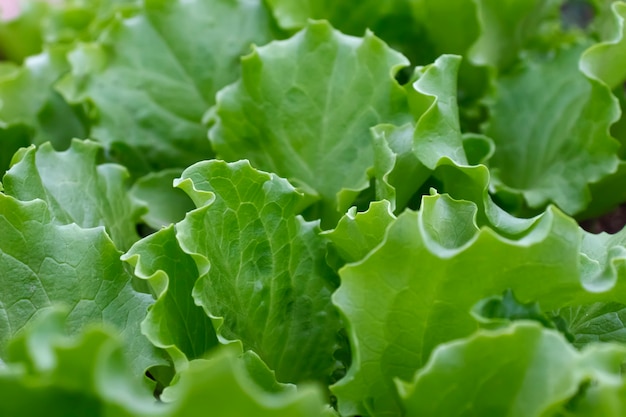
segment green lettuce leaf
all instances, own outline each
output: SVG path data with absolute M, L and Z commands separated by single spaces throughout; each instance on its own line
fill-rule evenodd
M 140 201 L 148 208 L 142 219 L 147 225 L 156 230 L 182 220 L 187 212 L 191 211 L 194 207 L 193 203 L 189 197 L 179 189 L 173 187 L 173 183 L 175 179 L 180 177 L 183 169 L 170 169 L 151 173 L 138 179 L 133 185 L 130 192 L 133 199 Z
M 623 83 L 626 78 L 626 38 L 626 26 L 624 22 L 626 18 L 626 3 L 617 1 L 612 4 L 611 8 L 616 23 L 614 33 L 605 35 L 610 39 L 592 46 L 584 52 L 581 58 L 580 66 L 582 71 L 589 76 L 602 81 L 612 89 Z
M 48 142 L 37 148 L 31 147 L 16 154 L 13 160 L 13 165 L 3 178 L 5 193 L 23 201 L 38 199 L 46 201 L 52 220 L 58 224 L 76 224 L 85 229 L 103 225 L 119 249 L 126 250 L 139 238 L 135 228 L 141 214 L 145 209 L 136 203 L 129 197 L 127 183 L 128 173 L 122 166 L 108 163 L 101 163 L 103 148 L 95 142 L 73 140 L 70 148 L 63 152 L 56 152 Z
M 573 337 L 572 343 L 578 347 L 582 347 L 594 342 L 613 342 L 626 343 L 626 305 L 616 302 L 604 303 L 600 302 L 589 305 L 585 305 L 573 306 L 560 309 L 555 312 L 560 318 L 564 320 L 567 332 Z
M 66 149 L 69 145 L 72 138 L 85 138 L 87 130 L 85 116 L 81 110 L 69 105 L 51 86 L 70 68 L 66 58 L 67 46 L 51 46 L 38 55 L 29 57 L 24 64 L 11 73 L 0 76 L 0 120 L 10 125 L 23 124 L 31 129 L 30 135 L 33 143 L 39 144 L 49 141 L 58 149 Z
M 538 417 L 552 415 L 570 398 L 576 394 L 581 386 L 590 380 L 596 383 L 610 381 L 612 386 L 622 381 L 620 366 L 626 358 L 626 347 L 615 345 L 595 346 L 579 354 L 559 333 L 544 329 L 539 324 L 528 322 L 517 322 L 507 328 L 493 332 L 480 332 L 467 339 L 439 346 L 425 367 L 417 373 L 412 382 L 399 384 L 406 416 L 479 416 L 494 415 L 512 417 Z
M 346 377 L 332 387 L 339 400 L 339 411 L 344 415 L 399 413 L 401 406 L 392 383 L 393 378 L 410 379 L 415 371 L 424 365 L 433 349 L 439 344 L 471 334 L 478 326 L 470 314 L 473 304 L 487 297 L 501 294 L 511 288 L 522 302 L 537 301 L 546 310 L 595 301 L 618 301 L 624 292 L 623 285 L 615 285 L 615 279 L 595 277 L 590 269 L 579 270 L 581 231 L 570 218 L 551 208 L 542 216 L 533 220 L 525 231 L 513 239 L 504 237 L 486 227 L 478 228 L 476 224 L 477 208 L 473 202 L 453 200 L 443 194 L 424 198 L 419 213 L 408 211 L 400 215 L 388 228 L 383 241 L 360 262 L 349 264 L 340 270 L 341 286 L 333 296 L 333 300 L 347 318 L 353 361 Z M 371 313 L 372 305 L 376 305 L 376 314 Z
M 396 123 L 409 120 L 406 95 L 392 75 L 409 61 L 370 33 L 363 38 L 355 38 L 343 35 L 332 29 L 328 22 L 310 22 L 307 28 L 288 40 L 257 48 L 242 60 L 242 79 L 219 93 L 215 114 L 215 123 L 210 132 L 211 141 L 218 155 L 227 160 L 249 159 L 253 165 L 288 179 L 319 200 L 310 217 L 321 218 L 323 227 L 332 226 L 355 199 L 358 192 L 369 186 L 367 170 L 374 165 L 369 128 L 383 122 Z
M 369 209 L 364 212 L 357 212 L 356 207 L 352 207 L 340 220 L 335 229 L 324 233 L 327 238 L 332 241 L 341 258 L 346 262 L 355 262 L 362 259 L 376 246 L 382 241 L 388 226 L 392 223 L 395 218 L 391 211 L 390 202 L 387 200 L 372 202 Z
M 193 288 L 199 275 L 196 265 L 191 256 L 182 251 L 176 239 L 176 233 L 173 224 L 136 243 L 122 258 L 134 266 L 136 277 L 148 280 L 152 289 L 157 296 L 157 300 L 150 310 L 142 326 L 142 331 L 154 345 L 167 351 L 177 369 L 184 369 L 189 360 L 200 358 L 209 350 L 218 344 L 212 322 L 201 307 L 195 305 L 192 295 Z
M 337 277 L 326 263 L 327 242 L 319 233 L 318 224 L 305 222 L 293 212 L 301 197 L 286 180 L 253 169 L 246 160 L 230 164 L 219 161 L 209 161 L 196 164 L 185 171 L 178 185 L 189 194 L 198 207 L 176 226 L 178 239 L 183 250 L 195 259 L 201 274 L 193 293 L 195 299 L 216 322 L 216 329 L 223 342 L 241 340 L 245 349 L 252 349 L 273 369 L 281 382 L 297 382 L 312 379 L 327 381 L 334 367 L 333 353 L 338 347 L 338 331 L 342 325 L 330 298 L 337 284 Z
M 0 368 L 0 389 L 3 393 L 3 399 L 0 403 L 0 413 L 6 417 L 50 415 L 57 417 L 101 416 L 116 417 L 173 417 L 177 416 L 196 417 L 205 416 L 208 410 L 220 416 L 267 416 L 312 417 L 336 415 L 323 403 L 321 390 L 316 386 L 306 386 L 299 389 L 275 393 L 265 391 L 254 382 L 247 370 L 245 361 L 235 347 L 223 348 L 208 359 L 191 361 L 187 370 L 181 372 L 179 382 L 164 392 L 165 403 L 157 402 L 137 377 L 129 374 L 129 358 L 115 332 L 101 326 L 93 326 L 72 337 L 66 335 L 63 311 L 53 310 L 47 312 L 25 329 L 10 345 L 11 355 L 5 367 Z
M 214 104 L 214 96 L 219 89 L 238 78 L 238 56 L 247 52 L 253 43 L 264 43 L 273 38 L 270 17 L 260 1 L 240 1 L 218 0 L 205 1 L 147 0 L 140 13 L 128 19 L 117 16 L 102 33 L 97 42 L 82 44 L 70 53 L 71 73 L 60 82 L 58 87 L 68 101 L 75 103 L 89 103 L 92 126 L 90 136 L 121 153 L 131 153 L 134 159 L 145 162 L 153 169 L 187 166 L 199 160 L 212 157 L 212 152 L 201 119 L 206 110 Z
M 362 1 L 358 3 L 344 0 L 331 1 L 327 0 L 269 0 L 268 2 L 280 26 L 289 30 L 301 29 L 306 26 L 308 19 L 325 19 L 342 32 L 360 37 L 369 28 L 393 47 L 410 56 L 413 63 L 422 64 L 430 62 L 443 53 L 464 53 L 477 37 L 479 32 L 475 3 L 470 0 L 452 0 L 444 2 L 433 0 L 394 0 L 382 2 L 374 0 Z
M 326 19 L 346 33 L 354 35 L 361 35 L 369 27 L 375 24 L 375 19 L 379 19 L 383 16 L 390 13 L 394 6 L 399 6 L 403 1 L 380 2 L 371 0 L 360 2 L 356 4 L 346 1 L 335 1 L 323 0 L 319 1 L 309 0 L 267 0 L 280 26 L 288 30 L 299 30 L 306 26 L 309 19 Z
M 495 329 L 509 325 L 512 321 L 527 320 L 532 320 L 541 323 L 544 327 L 552 329 L 556 327 L 547 314 L 544 313 L 537 302 L 521 303 L 515 296 L 511 290 L 507 290 L 500 296 L 492 296 L 478 302 L 472 309 L 472 314 L 479 322 L 482 328 Z
M 576 397 L 573 399 L 558 417 L 622 417 L 626 411 L 626 381 L 622 380 L 621 382 L 614 382 L 610 384 L 594 385 L 589 386 L 584 392 L 584 396 Z
M 67 334 L 72 325 L 66 322 L 65 312 L 58 309 L 43 310 L 41 316 L 24 329 L 9 345 L 9 356 L 6 369 L 0 369 L 0 390 L 3 394 L 3 399 L 0 403 L 0 414 L 7 417 L 17 417 L 22 415 L 66 417 L 93 416 L 112 416 L 130 417 L 156 415 L 157 408 L 153 397 L 143 384 L 138 375 L 132 375 L 129 371 L 131 366 L 115 331 L 101 326 L 91 326 L 72 338 Z
M 554 58 L 528 61 L 524 68 L 502 77 L 497 82 L 497 93 L 490 106 L 491 116 L 484 133 L 493 139 L 496 147 L 490 163 L 493 185 L 498 194 L 521 196 L 530 209 L 540 209 L 550 202 L 555 203 L 568 214 L 576 214 L 588 206 L 590 199 L 588 184 L 599 180 L 616 170 L 618 162 L 617 155 L 618 144 L 609 134 L 609 126 L 617 120 L 620 107 L 605 85 L 597 80 L 588 78 L 577 68 L 582 47 L 572 47 L 556 51 Z M 525 211 L 523 207 L 510 207 L 511 210 Z
M 385 200 L 389 202 L 393 211 L 400 212 L 408 205 L 411 199 L 431 174 L 431 170 L 424 166 L 413 150 L 415 126 L 409 123 L 398 127 L 388 124 L 381 124 L 371 129 L 373 139 L 372 144 L 374 155 L 374 165 L 372 172 L 374 179 L 375 192 L 377 200 Z
M 133 371 L 142 375 L 147 367 L 162 362 L 157 353 L 139 331 L 139 325 L 153 301 L 149 295 L 139 293 L 132 288 L 131 281 L 132 277 L 125 269 L 120 259 L 121 255 L 102 227 L 84 229 L 74 224 L 60 225 L 54 219 L 46 203 L 38 199 L 22 202 L 0 192 L 0 286 L 4 289 L 0 293 L 0 357 L 6 358 L 6 343 L 44 309 L 53 304 L 61 303 L 69 307 L 68 326 L 72 332 L 76 332 L 87 324 L 104 322 L 114 326 L 123 337 L 133 358 Z
M 561 31 L 559 10 L 564 0 L 514 0 L 503 3 L 496 0 L 477 0 L 477 5 L 481 31 L 480 36 L 468 52 L 470 60 L 477 65 L 487 65 L 501 69 L 507 69 L 519 59 L 520 50 L 532 47 L 539 50 L 544 43 L 551 44 Z
M 265 392 L 256 385 L 247 371 L 244 363 L 237 355 L 237 349 L 232 346 L 222 348 L 208 360 L 198 360 L 191 362 L 188 370 L 182 374 L 179 383 L 166 389 L 163 395 L 171 402 L 167 416 L 205 416 L 208 409 L 213 414 L 226 417 L 254 416 L 267 417 L 309 417 L 336 416 L 332 409 L 324 404 L 321 390 L 316 386 L 302 386 L 297 389 L 278 393 Z

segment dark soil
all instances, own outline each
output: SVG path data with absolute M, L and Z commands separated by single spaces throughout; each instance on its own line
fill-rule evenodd
M 626 204 L 623 204 L 611 212 L 597 218 L 589 219 L 579 222 L 582 228 L 592 233 L 596 233 L 605 232 L 613 234 L 621 230 L 626 224 Z

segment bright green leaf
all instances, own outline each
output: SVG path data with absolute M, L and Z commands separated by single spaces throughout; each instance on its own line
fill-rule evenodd
M 367 211 L 360 213 L 356 213 L 356 207 L 352 207 L 340 220 L 337 226 L 334 230 L 324 233 L 333 243 L 339 254 L 345 262 L 355 262 L 362 259 L 375 247 L 383 240 L 387 227 L 392 223 L 395 218 L 390 209 L 390 204 L 388 200 L 377 201 L 372 203 Z
M 165 391 L 164 396 L 172 400 L 167 416 L 205 416 L 208 409 L 212 414 L 222 417 L 259 416 L 276 417 L 310 417 L 335 416 L 331 409 L 324 405 L 321 390 L 314 386 L 304 386 L 295 391 L 276 393 L 264 392 L 251 380 L 242 360 L 236 356 L 237 350 L 232 346 L 223 348 L 208 360 L 198 360 L 191 362 L 188 370 L 182 374 L 179 382 Z
M 327 241 L 320 235 L 317 224 L 304 221 L 293 212 L 301 197 L 287 181 L 276 176 L 255 170 L 245 161 L 229 164 L 219 161 L 197 163 L 185 171 L 179 184 L 192 198 L 199 208 L 189 213 L 177 227 L 177 236 L 183 250 L 194 257 L 202 275 L 194 290 L 194 297 L 210 316 L 223 321 L 217 329 L 219 336 L 227 341 L 241 340 L 245 349 L 252 349 L 273 369 L 281 382 L 297 382 L 312 379 L 327 381 L 334 367 L 333 352 L 339 346 L 337 333 L 341 326 L 338 315 L 329 298 L 337 283 L 337 276 L 325 262 Z
M 61 225 L 55 222 L 45 202 L 39 199 L 26 202 L 21 202 L 0 192 L 0 285 L 3 289 L 0 293 L 0 357 L 5 357 L 6 343 L 45 308 L 53 304 L 64 304 L 69 308 L 68 327 L 74 333 L 89 323 L 105 322 L 115 327 L 123 336 L 134 358 L 133 370 L 141 375 L 148 366 L 160 363 L 148 341 L 139 332 L 139 325 L 152 301 L 150 296 L 136 292 L 131 285 L 131 276 L 125 269 L 117 249 L 102 227 L 87 229 L 81 228 L 75 224 Z
M 406 95 L 392 76 L 400 67 L 408 64 L 407 60 L 370 33 L 361 38 L 345 36 L 334 30 L 325 22 L 311 22 L 307 28 L 288 40 L 257 48 L 242 60 L 242 79 L 219 93 L 216 111 L 216 123 L 209 134 L 217 154 L 227 160 L 249 159 L 254 166 L 273 172 L 292 181 L 306 191 L 320 199 L 319 206 L 323 225 L 332 226 L 356 198 L 357 193 L 369 185 L 367 171 L 374 163 L 369 128 L 384 122 L 400 122 L 408 120 Z
M 59 88 L 70 102 L 89 102 L 93 107 L 90 113 L 92 124 L 91 136 L 114 148 L 120 141 L 130 146 L 135 157 L 148 163 L 154 168 L 183 167 L 212 155 L 205 128 L 201 122 L 203 114 L 214 103 L 216 91 L 237 78 L 239 56 L 247 52 L 253 43 L 264 43 L 272 39 L 271 20 L 260 1 L 202 0 L 183 1 L 167 0 L 149 0 L 138 15 L 127 19 L 117 17 L 95 43 L 83 44 L 70 53 L 71 74 L 61 81 Z
M 626 78 L 626 36 L 626 26 L 624 22 L 626 18 L 626 3 L 615 1 L 611 8 L 616 22 L 615 29 L 615 33 L 609 35 L 611 39 L 592 46 L 583 53 L 580 64 L 581 69 L 584 73 L 605 83 L 612 89 L 623 83 Z
M 155 346 L 165 349 L 173 360 L 177 369 L 184 368 L 189 360 L 201 358 L 205 352 L 217 345 L 217 339 L 210 319 L 201 307 L 195 305 L 192 295 L 192 290 L 199 276 L 196 265 L 191 256 L 182 251 L 176 239 L 174 226 L 172 225 L 136 243 L 122 258 L 135 266 L 135 274 L 140 278 L 148 280 L 157 296 L 157 300 L 151 309 L 142 325 L 142 330 Z
M 415 371 L 425 364 L 432 350 L 441 343 L 470 334 L 478 326 L 470 314 L 472 306 L 482 299 L 512 289 L 522 302 L 537 301 L 545 310 L 596 299 L 616 300 L 625 292 L 621 285 L 605 295 L 585 291 L 608 291 L 615 282 L 611 279 L 588 282 L 593 276 L 582 276 L 578 269 L 580 232 L 576 224 L 566 216 L 552 209 L 530 223 L 527 231 L 513 239 L 504 238 L 489 228 L 478 228 L 475 223 L 477 209 L 474 203 L 437 195 L 424 198 L 420 212 L 404 212 L 388 227 L 384 240 L 363 261 L 345 266 L 340 272 L 342 284 L 332 298 L 348 320 L 354 359 L 346 377 L 331 388 L 338 398 L 340 412 L 347 415 L 398 413 L 401 406 L 392 383 L 393 378 L 410 379 Z
M 485 133 L 493 139 L 496 145 L 494 155 L 489 162 L 496 192 L 522 196 L 531 209 L 541 209 L 551 201 L 570 214 L 575 214 L 586 208 L 590 199 L 588 184 L 600 180 L 617 169 L 618 160 L 616 156 L 618 144 L 608 133 L 609 126 L 617 120 L 619 113 L 619 105 L 604 84 L 584 76 L 578 69 L 581 47 L 572 47 L 556 52 L 554 58 L 528 61 L 525 68 L 498 79 L 496 96 L 490 106 L 491 116 Z M 512 207 L 519 210 L 524 208 Z
M 579 354 L 558 332 L 543 329 L 538 323 L 518 322 L 507 328 L 493 332 L 480 332 L 467 339 L 439 346 L 423 369 L 419 371 L 411 383 L 400 385 L 407 417 L 469 416 L 538 417 L 552 415 L 590 379 L 621 381 L 620 366 L 626 358 L 626 349 L 616 345 L 596 346 Z
M 143 209 L 129 198 L 127 185 L 128 173 L 122 166 L 111 164 L 102 164 L 102 147 L 94 142 L 73 140 L 70 150 L 57 153 L 48 142 L 38 148 L 32 147 L 16 156 L 13 161 L 13 165 L 4 177 L 3 182 L 6 194 L 11 195 L 22 201 L 27 201 L 39 198 L 47 202 L 50 213 L 54 221 L 59 224 L 76 224 L 84 228 L 104 226 L 119 249 L 127 249 L 139 239 L 135 226 Z

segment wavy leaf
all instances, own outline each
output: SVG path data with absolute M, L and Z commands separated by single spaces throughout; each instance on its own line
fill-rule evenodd
M 338 315 L 329 298 L 336 287 L 337 277 L 325 262 L 327 241 L 320 235 L 317 223 L 309 223 L 296 216 L 295 211 L 301 196 L 285 179 L 253 169 L 246 160 L 230 164 L 219 161 L 209 161 L 196 164 L 185 171 L 178 185 L 189 194 L 198 207 L 177 225 L 177 237 L 183 250 L 195 258 L 201 276 L 194 289 L 194 298 L 217 323 L 216 329 L 223 342 L 241 340 L 245 349 L 253 350 L 273 369 L 281 382 L 297 382 L 312 379 L 327 381 L 334 367 L 333 353 L 338 347 L 338 330 L 342 327 Z
M 63 304 L 69 308 L 68 325 L 72 332 L 76 332 L 89 323 L 107 323 L 115 327 L 123 336 L 134 358 L 133 370 L 141 375 L 148 366 L 163 362 L 150 344 L 139 332 L 139 326 L 153 300 L 149 295 L 138 293 L 132 288 L 130 275 L 119 258 L 121 254 L 102 228 L 83 229 L 75 224 L 61 225 L 55 222 L 45 202 L 38 199 L 24 203 L 0 192 L 0 282 L 3 290 L 0 294 L 0 356 L 5 357 L 6 343 L 44 309 L 54 304 Z
M 616 345 L 595 346 L 579 354 L 558 332 L 543 329 L 538 323 L 518 322 L 507 328 L 493 332 L 480 332 L 467 339 L 442 345 L 436 349 L 427 365 L 418 372 L 411 383 L 399 384 L 407 416 L 476 416 L 495 415 L 511 417 L 537 417 L 552 415 L 588 381 L 617 384 L 621 382 L 620 365 L 626 358 L 626 348 Z
M 370 33 L 361 38 L 345 36 L 334 30 L 325 22 L 311 22 L 307 28 L 288 40 L 257 48 L 242 60 L 242 79 L 219 93 L 215 116 L 216 122 L 210 132 L 211 141 L 218 155 L 227 160 L 249 159 L 254 166 L 273 172 L 288 179 L 319 200 L 316 210 L 322 220 L 322 225 L 332 226 L 356 198 L 357 193 L 369 185 L 367 171 L 374 163 L 369 128 L 383 122 L 401 122 L 408 119 L 406 95 L 392 76 L 400 67 L 408 64 L 407 60 Z
M 128 249 L 139 238 L 136 228 L 140 215 L 146 209 L 129 198 L 127 185 L 128 173 L 121 165 L 101 163 L 103 151 L 101 146 L 95 142 L 74 140 L 69 149 L 63 152 L 56 152 L 49 142 L 37 148 L 31 147 L 20 152 L 13 157 L 13 165 L 3 178 L 5 193 L 23 201 L 41 199 L 45 201 L 54 222 L 58 224 L 76 224 L 83 228 L 92 228 L 98 226 L 104 226 L 118 248 L 122 250 Z
M 215 0 L 209 1 L 151 0 L 146 2 L 140 13 L 126 19 L 118 16 L 102 34 L 96 43 L 82 44 L 70 53 L 71 73 L 57 85 L 67 100 L 73 103 L 91 103 L 90 115 L 92 124 L 91 136 L 122 153 L 131 153 L 133 157 L 153 168 L 183 167 L 213 155 L 206 137 L 206 129 L 201 122 L 203 114 L 214 102 L 215 92 L 238 77 L 238 56 L 247 52 L 253 43 L 264 43 L 273 38 L 269 16 L 260 1 L 241 1 Z
M 618 144 L 609 134 L 609 126 L 617 120 L 619 113 L 619 105 L 604 84 L 584 76 L 578 68 L 581 46 L 557 51 L 553 58 L 527 62 L 526 68 L 499 79 L 497 86 L 497 95 L 490 106 L 491 118 L 484 132 L 493 139 L 496 145 L 495 152 L 489 163 L 496 191 L 504 196 L 508 194 L 521 196 L 531 209 L 540 209 L 552 201 L 568 214 L 576 214 L 586 208 L 590 200 L 588 184 L 599 180 L 616 170 L 618 162 L 617 153 Z M 524 207 L 511 208 L 523 211 Z
M 341 286 L 333 296 L 333 300 L 347 318 L 350 340 L 353 350 L 353 362 L 346 377 L 332 387 L 339 400 L 339 411 L 344 415 L 400 413 L 401 405 L 392 383 L 394 378 L 410 379 L 415 371 L 424 365 L 432 351 L 439 344 L 471 334 L 478 326 L 470 313 L 472 306 L 482 299 L 512 289 L 522 302 L 537 301 L 546 310 L 597 300 L 619 300 L 624 292 L 623 285 L 615 285 L 615 279 L 594 277 L 591 270 L 579 270 L 579 244 L 581 236 L 577 225 L 565 215 L 552 209 L 530 223 L 526 231 L 513 239 L 504 237 L 486 227 L 478 228 L 475 222 L 477 206 L 469 201 L 456 201 L 446 196 L 424 197 L 420 212 L 405 211 L 388 227 L 384 240 L 362 261 L 345 266 L 340 272 Z M 371 313 L 371 306 L 376 306 L 376 314 Z

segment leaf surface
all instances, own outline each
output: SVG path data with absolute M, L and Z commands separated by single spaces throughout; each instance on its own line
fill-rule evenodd
M 351 345 L 353 350 L 353 362 L 346 377 L 333 386 L 332 391 L 338 396 L 340 413 L 348 415 L 398 413 L 401 407 L 392 383 L 393 378 L 410 379 L 415 371 L 424 365 L 433 349 L 439 344 L 471 334 L 478 327 L 470 313 L 472 305 L 485 298 L 512 289 L 522 302 L 537 301 L 545 310 L 596 299 L 617 300 L 625 290 L 612 279 L 598 279 L 594 286 L 593 274 L 582 275 L 578 268 L 580 233 L 577 225 L 566 216 L 552 209 L 533 221 L 525 232 L 512 239 L 506 238 L 485 227 L 479 229 L 475 223 L 477 208 L 473 203 L 436 195 L 424 198 L 420 212 L 405 211 L 388 227 L 384 240 L 362 261 L 345 266 L 340 272 L 341 286 L 333 296 L 333 300 L 347 318 Z M 602 294 L 593 292 L 610 291 Z
M 617 120 L 619 113 L 618 103 L 603 83 L 586 77 L 578 69 L 579 58 L 582 50 L 579 46 L 557 51 L 554 59 L 529 61 L 525 68 L 500 79 L 497 84 L 497 95 L 490 107 L 491 117 L 485 133 L 494 140 L 496 147 L 490 165 L 495 189 L 502 194 L 521 195 L 530 208 L 539 209 L 552 201 L 568 214 L 576 214 L 588 206 L 590 198 L 588 184 L 599 180 L 616 170 L 618 162 L 617 155 L 618 144 L 608 133 L 609 126 Z
M 617 345 L 596 346 L 579 354 L 558 332 L 543 329 L 538 323 L 518 322 L 505 329 L 494 332 L 480 332 L 467 339 L 442 345 L 435 351 L 427 365 L 418 372 L 411 383 L 400 384 L 407 416 L 477 416 L 494 415 L 510 417 L 539 417 L 554 414 L 567 400 L 575 395 L 583 383 L 591 380 L 595 382 L 608 380 L 619 383 L 621 362 L 626 358 L 626 349 Z
M 184 368 L 188 361 L 202 357 L 204 353 L 218 344 L 212 322 L 203 309 L 195 304 L 192 295 L 192 290 L 199 276 L 197 267 L 191 256 L 182 251 L 176 239 L 176 230 L 172 224 L 136 243 L 122 258 L 134 266 L 136 276 L 149 282 L 158 299 L 151 309 L 142 325 L 142 330 L 154 345 L 167 350 L 177 369 Z
M 238 57 L 249 50 L 253 42 L 262 44 L 273 38 L 269 16 L 260 1 L 242 1 L 218 0 L 206 1 L 151 0 L 146 2 L 141 12 L 130 18 L 117 17 L 95 43 L 80 44 L 69 56 L 72 72 L 60 82 L 59 88 L 69 102 L 91 102 L 92 137 L 123 153 L 131 152 L 138 159 L 157 169 L 187 166 L 199 160 L 212 157 L 212 152 L 206 137 L 206 129 L 201 122 L 203 114 L 214 102 L 215 93 L 225 85 L 235 80 L 238 74 Z M 126 145 L 120 149 L 120 142 Z
M 87 134 L 87 128 L 84 114 L 80 109 L 70 106 L 59 93 L 53 89 L 53 84 L 70 68 L 66 56 L 68 46 L 58 45 L 49 47 L 39 54 L 27 58 L 23 64 L 12 72 L 0 78 L 0 120 L 10 125 L 21 124 L 28 126 L 31 130 L 30 134 L 32 143 L 40 144 L 49 141 L 59 150 L 67 149 L 72 138 L 85 138 Z
M 4 177 L 3 182 L 6 193 L 22 201 L 41 199 L 45 201 L 54 222 L 61 224 L 76 224 L 85 229 L 103 225 L 119 249 L 126 250 L 139 238 L 135 227 L 141 213 L 145 209 L 129 198 L 127 185 L 128 173 L 122 166 L 108 163 L 101 163 L 103 148 L 95 142 L 74 140 L 68 151 L 56 152 L 48 142 L 37 148 L 30 147 L 14 157 L 13 165 Z
M 327 242 L 320 234 L 317 224 L 303 221 L 294 211 L 301 197 L 285 179 L 253 169 L 246 160 L 230 164 L 220 161 L 209 161 L 196 164 L 185 171 L 179 184 L 192 198 L 198 207 L 177 225 L 177 237 L 183 250 L 195 258 L 201 276 L 194 289 L 194 297 L 210 316 L 224 321 L 217 330 L 222 341 L 241 340 L 245 349 L 252 349 L 273 369 L 281 382 L 296 382 L 312 379 L 326 381 L 333 369 L 333 353 L 337 347 L 337 333 L 341 326 L 338 314 L 329 299 L 337 284 L 335 272 L 326 264 Z
M 355 199 L 357 193 L 370 185 L 366 172 L 374 163 L 369 128 L 383 122 L 401 122 L 408 119 L 406 95 L 392 76 L 400 67 L 408 64 L 407 60 L 369 32 L 362 38 L 347 37 L 332 29 L 327 22 L 310 22 L 307 28 L 285 41 L 275 42 L 256 49 L 242 60 L 242 79 L 220 92 L 216 109 L 216 122 L 210 132 L 210 138 L 218 155 L 227 160 L 249 159 L 253 165 L 288 179 L 319 200 L 317 211 L 322 219 L 322 225 L 332 226 Z
M 131 285 L 131 276 L 125 269 L 119 258 L 121 254 L 102 228 L 83 229 L 75 224 L 60 225 L 54 220 L 45 202 L 38 199 L 23 203 L 0 192 L 0 286 L 4 289 L 0 294 L 0 356 L 5 357 L 7 342 L 34 318 L 41 310 L 54 304 L 63 304 L 69 308 L 68 327 L 72 332 L 76 332 L 87 324 L 103 322 L 114 326 L 122 335 L 134 359 L 133 370 L 141 375 L 148 366 L 162 362 L 153 348 L 139 332 L 139 326 L 152 302 L 151 296 L 136 292 Z

